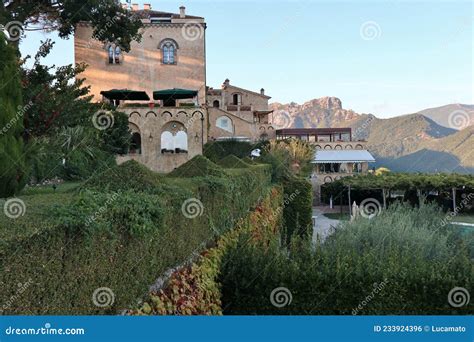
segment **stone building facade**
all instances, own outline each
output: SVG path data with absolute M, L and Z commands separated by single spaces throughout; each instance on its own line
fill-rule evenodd
M 116 157 L 119 163 L 132 159 L 139 161 L 154 171 L 169 172 L 202 152 L 204 144 L 209 140 L 232 138 L 252 141 L 275 138 L 275 130 L 271 122 L 271 113 L 268 109 L 269 96 L 265 95 L 264 90 L 255 92 L 233 86 L 227 79 L 219 90 L 206 87 L 206 24 L 204 18 L 188 15 L 184 7 L 180 7 L 178 14 L 152 10 L 150 5 L 146 5 L 140 10 L 137 5 L 132 5 L 131 14 L 139 17 L 143 23 L 141 42 L 132 42 L 130 52 L 126 53 L 113 43 L 104 44 L 93 38 L 93 31 L 90 23 L 82 22 L 76 28 L 74 39 L 75 63 L 85 63 L 89 65 L 84 73 L 85 85 L 91 87 L 91 93 L 96 101 L 109 101 L 118 106 L 118 110 L 129 115 L 129 127 L 132 134 L 132 147 L 129 154 Z M 101 92 L 113 93 L 115 90 L 136 91 L 147 93 L 150 101 L 128 101 L 113 99 L 103 96 Z M 196 93 L 193 96 L 155 100 L 153 94 L 157 91 L 173 92 L 173 90 Z

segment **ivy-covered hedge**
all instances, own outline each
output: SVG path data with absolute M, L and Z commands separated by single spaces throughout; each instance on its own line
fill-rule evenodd
M 265 144 L 266 143 L 262 142 L 255 144 L 248 142 L 239 141 L 235 140 L 228 140 L 224 141 L 219 141 L 209 142 L 205 144 L 203 153 L 205 157 L 212 161 L 216 163 L 220 160 L 230 155 L 233 155 L 237 157 L 242 159 L 250 156 L 251 150 L 258 148 L 262 149 Z
M 292 176 L 283 181 L 284 195 L 285 200 L 283 214 L 285 231 L 287 236 L 288 242 L 293 234 L 306 239 L 312 237 L 312 207 L 313 197 L 312 186 L 310 182 L 303 178 Z
M 270 185 L 270 168 L 265 165 L 253 166 L 247 169 L 229 169 L 222 177 L 208 176 L 189 178 L 174 178 L 155 175 L 146 171 L 134 162 L 115 167 L 84 186 L 81 192 L 73 200 L 72 204 L 59 206 L 51 214 L 52 222 L 38 228 L 33 235 L 22 238 L 13 238 L 0 244 L 1 289 L 0 296 L 3 314 L 87 314 L 116 313 L 123 309 L 132 307 L 148 290 L 149 286 L 167 269 L 183 262 L 195 251 L 204 248 L 205 243 L 233 227 L 267 192 Z M 94 291 L 101 288 L 110 288 L 109 296 L 99 298 L 111 305 L 97 306 L 93 301 Z
M 282 203 L 282 189 L 274 187 L 270 192 L 250 214 L 239 221 L 235 228 L 221 236 L 214 247 L 203 252 L 198 260 L 190 266 L 181 268 L 171 275 L 164 288 L 151 293 L 143 305 L 138 310 L 130 310 L 128 314 L 137 315 L 147 315 L 151 314 L 164 315 L 222 315 L 221 298 L 221 286 L 218 280 L 221 274 L 223 256 L 236 246 L 239 240 L 244 240 L 249 244 L 267 245 L 279 234 L 282 221 L 281 212 Z

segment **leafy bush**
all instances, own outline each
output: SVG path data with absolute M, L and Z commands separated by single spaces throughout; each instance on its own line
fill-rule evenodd
M 195 177 L 212 176 L 216 176 L 220 177 L 225 176 L 223 169 L 202 155 L 198 155 L 193 158 L 187 162 L 177 168 L 170 173 L 169 174 L 170 177 Z
M 270 185 L 270 168 L 265 165 L 244 169 L 230 169 L 231 175 L 188 178 L 170 178 L 154 174 L 134 162 L 128 162 L 90 180 L 71 204 L 59 205 L 47 212 L 55 219 L 42 224 L 27 235 L 5 241 L 0 244 L 0 280 L 4 289 L 0 295 L 1 303 L 13 303 L 4 308 L 6 314 L 76 314 L 115 313 L 119 310 L 133 306 L 143 295 L 156 278 L 168 269 L 184 262 L 193 252 L 201 250 L 208 242 L 232 228 L 267 192 Z M 92 296 L 95 290 L 104 287 L 111 288 L 116 298 L 111 306 L 101 307 L 93 305 Z M 17 290 L 17 283 L 29 284 L 20 296 Z M 196 212 L 184 206 L 188 200 L 195 204 Z
M 203 153 L 205 157 L 212 161 L 216 163 L 220 160 L 230 155 L 234 155 L 239 158 L 249 157 L 252 150 L 263 146 L 263 143 L 256 144 L 252 144 L 249 142 L 245 142 L 234 140 L 227 140 L 225 141 L 219 141 L 209 142 L 205 144 Z
M 292 235 L 297 235 L 303 238 L 311 238 L 312 232 L 312 211 L 313 195 L 311 183 L 305 179 L 293 176 L 286 179 L 283 183 L 285 202 L 283 213 L 285 230 L 287 241 L 289 241 Z
M 463 287 L 470 290 L 474 283 L 474 267 L 465 244 L 458 239 L 453 238 L 450 227 L 441 225 L 443 217 L 435 207 L 429 205 L 414 209 L 404 205 L 397 205 L 370 220 L 361 218 L 352 223 L 344 223 L 324 244 L 313 247 L 295 238 L 289 249 L 282 249 L 277 242 L 265 247 L 248 245 L 243 241 L 224 257 L 221 275 L 224 313 L 233 314 L 369 314 L 474 314 L 473 302 L 461 308 L 454 308 L 449 305 L 448 294 L 453 287 Z M 272 291 L 279 287 L 285 287 L 291 292 L 292 302 L 281 308 L 272 305 L 270 298 Z
M 248 164 L 241 159 L 237 157 L 234 155 L 230 155 L 217 162 L 219 166 L 226 168 L 248 168 L 250 164 Z

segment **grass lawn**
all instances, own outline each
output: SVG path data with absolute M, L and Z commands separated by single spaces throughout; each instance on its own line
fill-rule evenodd
M 331 219 L 344 221 L 348 221 L 349 219 L 350 218 L 348 213 L 324 213 L 323 215 L 328 218 Z
M 51 210 L 54 206 L 58 206 L 68 204 L 74 196 L 74 190 L 80 183 L 70 183 L 59 184 L 55 191 L 51 185 L 46 186 L 32 187 L 25 188 L 17 197 L 24 203 L 24 207 L 18 209 L 24 214 L 16 218 L 10 218 L 6 216 L 4 207 L 5 203 L 5 199 L 0 199 L 0 239 L 5 241 L 14 238 L 20 238 L 28 236 L 35 233 L 39 229 L 43 229 L 48 227 L 48 223 L 52 218 Z

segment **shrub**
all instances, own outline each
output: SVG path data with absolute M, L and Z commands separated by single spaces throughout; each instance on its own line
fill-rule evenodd
M 219 166 L 226 168 L 248 168 L 250 164 L 248 164 L 241 159 L 237 157 L 234 155 L 230 155 L 217 162 Z
M 285 203 L 283 213 L 286 236 L 288 242 L 291 236 L 295 234 L 303 238 L 311 238 L 312 232 L 312 210 L 313 196 L 311 183 L 305 179 L 293 176 L 286 179 L 283 183 Z
M 198 155 L 193 158 L 187 162 L 177 168 L 170 173 L 169 174 L 170 177 L 193 177 L 214 176 L 221 177 L 225 175 L 223 169 L 202 155 Z
M 361 218 L 352 223 L 345 223 L 323 244 L 314 248 L 298 239 L 293 240 L 289 250 L 283 249 L 276 243 L 269 246 L 253 246 L 242 243 L 224 257 L 222 275 L 224 313 L 235 314 L 375 314 L 474 314 L 474 307 L 472 303 L 460 308 L 454 308 L 449 305 L 448 294 L 454 287 L 472 288 L 474 281 L 473 265 L 466 246 L 457 239 L 453 239 L 450 228 L 441 224 L 443 216 L 432 206 L 423 206 L 418 209 L 397 205 L 370 220 Z M 291 292 L 292 300 L 287 306 L 279 308 L 271 304 L 270 295 L 276 287 L 285 287 Z
M 264 143 L 254 144 L 249 143 L 251 142 L 245 142 L 234 140 L 227 140 L 225 141 L 219 141 L 209 142 L 205 144 L 203 153 L 205 157 L 212 161 L 216 163 L 220 160 L 224 158 L 229 155 L 234 155 L 239 158 L 249 157 L 252 150 L 258 148 L 262 148 Z
M 267 192 L 270 185 L 270 168 L 265 165 L 244 169 L 230 169 L 231 175 L 179 179 L 160 176 L 148 171 L 135 162 L 129 162 L 99 175 L 86 184 L 71 204 L 58 205 L 56 209 L 49 211 L 55 219 L 42 225 L 41 229 L 21 237 L 4 241 L 0 245 L 0 280 L 4 289 L 0 294 L 0 302 L 12 304 L 4 308 L 6 314 L 112 314 L 135 305 L 158 276 L 170 268 L 183 263 L 193 252 L 201 250 L 207 243 L 232 228 Z M 91 298 L 95 290 L 105 286 L 113 291 L 115 299 L 112 305 L 104 307 L 95 306 Z M 18 293 L 17 283 L 28 284 L 25 291 Z M 195 204 L 196 212 L 184 205 L 188 199 Z

